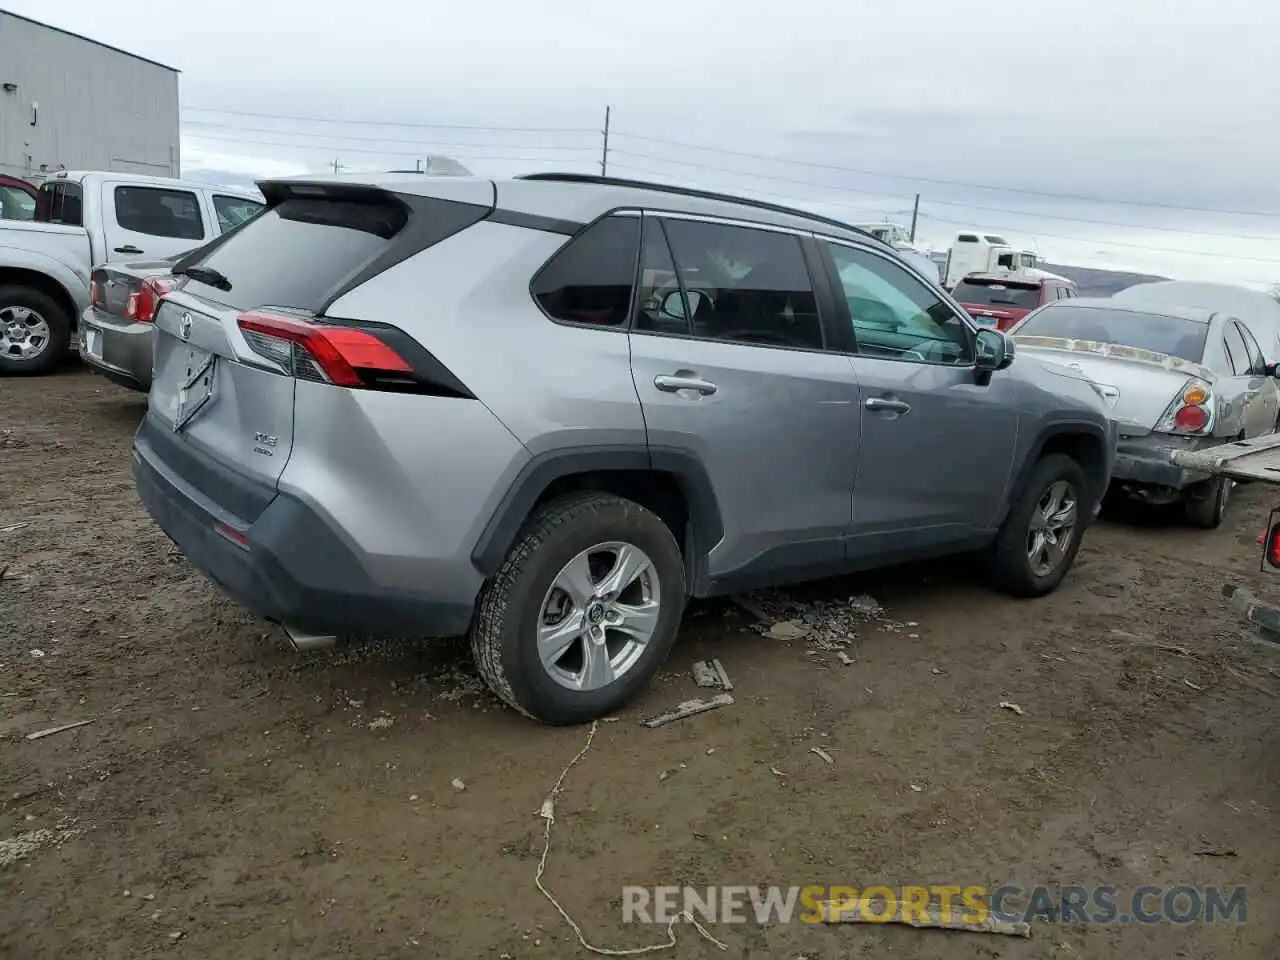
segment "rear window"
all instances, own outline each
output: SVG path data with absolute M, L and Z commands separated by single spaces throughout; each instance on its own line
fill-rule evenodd
M 1208 330 L 1208 324 L 1175 317 L 1125 311 L 1084 308 L 1073 306 L 1050 306 L 1030 316 L 1013 331 L 1018 335 L 1074 339 L 1122 345 L 1156 352 L 1194 362 L 1202 361 Z
M 280 306 L 318 312 L 327 296 L 340 282 L 384 253 L 409 220 L 406 211 L 398 204 L 315 198 L 287 199 L 254 219 L 198 262 L 223 274 L 231 285 L 228 291 L 190 279 L 185 289 L 198 296 L 243 310 L 264 306 Z
M 997 307 L 1012 307 L 1026 309 L 1034 309 L 1040 302 L 1040 286 L 1033 284 L 1022 284 L 987 282 L 968 280 L 963 280 L 954 288 L 953 295 L 960 303 Z

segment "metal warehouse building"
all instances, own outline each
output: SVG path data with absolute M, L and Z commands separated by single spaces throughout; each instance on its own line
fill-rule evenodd
M 179 72 L 173 68 L 60 29 L 0 10 L 0 172 L 37 181 L 59 169 L 106 170 L 178 177 L 180 169 Z

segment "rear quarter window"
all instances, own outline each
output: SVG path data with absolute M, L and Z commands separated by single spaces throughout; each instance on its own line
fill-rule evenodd
M 546 315 L 559 322 L 606 327 L 625 327 L 629 317 L 639 251 L 639 218 L 614 216 L 600 220 L 573 238 L 550 259 L 533 279 L 530 291 Z

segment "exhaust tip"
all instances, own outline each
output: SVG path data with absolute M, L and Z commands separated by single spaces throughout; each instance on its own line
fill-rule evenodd
M 336 645 L 338 638 L 334 635 L 312 634 L 287 625 L 283 625 L 292 646 L 296 651 L 302 652 L 329 648 Z

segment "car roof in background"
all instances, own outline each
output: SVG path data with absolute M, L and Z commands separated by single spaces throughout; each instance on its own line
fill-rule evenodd
M 1101 311 L 1116 314 L 1128 314 L 1171 318 L 1207 324 L 1222 311 L 1163 303 L 1117 302 L 1113 298 L 1091 297 L 1081 297 L 1055 301 L 1041 308 L 1041 312 L 1069 308 L 1078 308 Z
M 1237 316 L 1266 317 L 1280 324 L 1280 302 L 1267 293 L 1228 284 L 1193 281 L 1157 281 L 1134 285 L 1118 292 L 1110 298 L 1124 304 L 1148 303 L 1173 303 L 1233 313 Z

